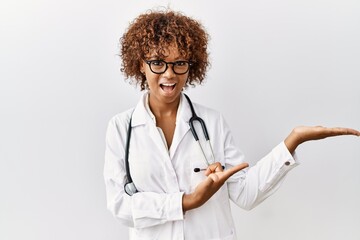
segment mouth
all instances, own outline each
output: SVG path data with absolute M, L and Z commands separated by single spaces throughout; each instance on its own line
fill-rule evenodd
M 164 84 L 160 84 L 161 89 L 165 92 L 169 93 L 169 92 L 173 91 L 176 85 L 176 83 L 162 83 Z

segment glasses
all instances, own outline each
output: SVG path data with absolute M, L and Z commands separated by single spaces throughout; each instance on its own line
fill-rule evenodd
M 172 69 L 175 74 L 179 75 L 186 74 L 189 70 L 189 69 L 192 64 L 191 62 L 187 61 L 186 61 L 166 62 L 162 60 L 145 60 L 145 61 L 149 66 L 151 71 L 156 74 L 160 74 L 165 73 L 168 68 L 168 64 L 172 64 Z

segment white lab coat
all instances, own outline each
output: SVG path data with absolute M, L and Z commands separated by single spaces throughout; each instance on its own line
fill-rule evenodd
M 191 132 L 188 123 L 191 116 L 191 109 L 182 94 L 176 121 L 176 127 L 171 147 L 167 149 L 152 118 L 146 110 L 145 105 L 146 94 L 144 94 L 135 108 L 114 116 L 110 121 L 107 130 L 104 174 L 107 198 L 107 207 L 119 221 L 130 227 L 129 235 L 131 240 L 150 239 L 171 240 L 190 240 L 194 239 L 230 240 L 237 239 L 234 225 L 231 213 L 229 199 L 244 209 L 251 209 L 268 197 L 278 188 L 286 173 L 298 164 L 294 157 L 289 153 L 283 142 L 277 146 L 254 166 L 232 176 L 215 195 L 199 208 L 187 211 L 184 215 L 182 209 L 182 195 L 193 191 L 200 181 L 205 180 L 204 171 L 194 173 L 193 168 L 206 168 L 204 157 Z M 243 162 L 243 154 L 235 145 L 229 129 L 223 118 L 218 112 L 194 103 L 195 113 L 205 121 L 215 155 L 215 159 L 227 168 Z M 132 178 L 139 192 L 130 197 L 124 192 L 125 172 L 124 158 L 127 128 L 132 113 L 132 132 L 129 155 L 130 170 Z M 211 153 L 202 140 L 208 159 L 212 162 Z M 197 130 L 200 139 L 204 139 L 201 129 L 198 125 Z

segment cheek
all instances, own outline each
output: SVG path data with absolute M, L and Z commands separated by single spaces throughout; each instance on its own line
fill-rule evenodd
M 184 87 L 188 82 L 188 74 L 187 74 L 183 76 L 182 77 L 182 83 Z
M 149 87 L 150 89 L 152 86 L 155 87 L 158 85 L 158 76 L 148 72 L 146 72 L 146 80 Z

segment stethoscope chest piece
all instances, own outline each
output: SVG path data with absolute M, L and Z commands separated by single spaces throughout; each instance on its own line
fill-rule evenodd
M 138 192 L 134 183 L 132 182 L 125 184 L 124 189 L 126 193 L 130 196 L 131 196 L 136 193 Z

